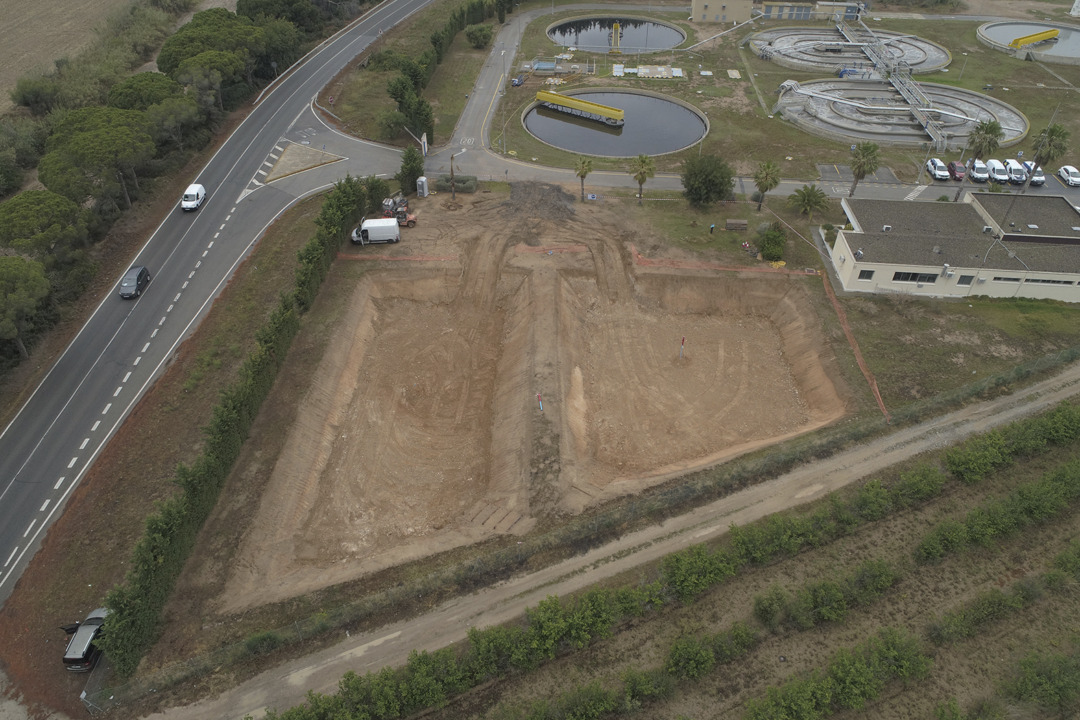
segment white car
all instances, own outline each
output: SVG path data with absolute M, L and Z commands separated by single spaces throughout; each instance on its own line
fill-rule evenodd
M 1080 186 L 1080 172 L 1074 166 L 1067 165 L 1060 168 L 1058 174 L 1065 183 L 1070 186 Z
M 1025 161 L 1022 164 L 1026 172 L 1030 178 L 1030 186 L 1041 186 L 1045 184 L 1045 176 L 1041 168 L 1036 166 L 1033 161 Z
M 986 164 L 981 160 L 975 159 L 972 164 L 968 174 L 971 180 L 975 182 L 987 182 L 989 179 L 989 171 Z
M 932 158 L 927 161 L 926 168 L 932 178 L 936 180 L 949 180 L 950 177 L 947 166 L 943 161 L 937 158 Z

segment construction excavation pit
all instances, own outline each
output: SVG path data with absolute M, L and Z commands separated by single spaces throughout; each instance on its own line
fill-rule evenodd
M 418 558 L 501 534 L 525 534 L 541 520 L 564 516 L 833 422 L 847 411 L 833 356 L 810 297 L 822 291 L 816 275 L 721 271 L 694 257 L 674 257 L 658 248 L 621 203 L 584 205 L 558 186 L 513 183 L 510 197 L 458 196 L 458 204 L 441 196 L 417 200 L 418 226 L 397 245 L 349 249 L 332 271 L 324 296 L 345 298 L 321 360 L 303 376 L 310 380 L 283 444 L 242 472 L 266 484 L 257 507 L 237 529 L 223 594 L 215 604 L 229 612 L 295 596 Z

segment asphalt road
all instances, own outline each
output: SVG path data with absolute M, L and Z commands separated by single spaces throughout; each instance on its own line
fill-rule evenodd
M 267 225 L 297 198 L 342 177 L 347 170 L 357 174 L 396 170 L 400 163 L 399 152 L 377 147 L 370 154 L 381 167 L 355 156 L 329 167 L 335 171 L 304 173 L 302 182 L 295 179 L 269 185 L 260 183 L 260 173 L 281 139 L 310 126 L 310 99 L 383 31 L 424 6 L 430 0 L 392 0 L 375 9 L 314 51 L 264 98 L 194 180 L 206 186 L 209 196 L 199 211 L 184 214 L 176 206 L 138 254 L 133 264 L 148 266 L 153 280 L 140 298 L 127 302 L 110 292 L 0 437 L 0 601 L 6 600 L 17 578 L 39 545 L 43 534 L 63 509 L 64 503 L 125 417 L 191 333 Z M 352 150 L 373 148 L 352 141 Z

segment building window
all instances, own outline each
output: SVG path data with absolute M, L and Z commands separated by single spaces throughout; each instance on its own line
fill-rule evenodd
M 893 282 L 926 283 L 935 283 L 939 275 L 933 274 L 910 272 L 895 272 L 893 278 Z
M 968 286 L 972 285 L 974 279 L 974 275 L 961 275 L 957 281 L 957 285 L 962 286 Z
M 722 10 L 726 10 L 726 4 L 722 4 L 721 8 Z
M 1053 284 L 1054 285 L 1074 285 L 1073 281 L 1047 279 L 1034 278 L 1026 278 L 1023 282 L 1028 283 Z
M 858 279 L 861 280 L 872 280 L 875 270 L 861 270 Z
M 1019 283 L 1021 278 L 1017 277 L 1003 277 L 999 276 L 992 279 L 996 282 L 1000 282 Z
M 705 4 L 703 7 L 704 10 L 707 11 L 709 6 L 707 5 L 709 4 Z

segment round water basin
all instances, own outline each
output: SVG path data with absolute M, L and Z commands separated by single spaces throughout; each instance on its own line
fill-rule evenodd
M 1080 58 L 1080 27 L 1048 22 L 996 22 L 980 26 L 978 30 L 979 37 L 995 48 L 1011 52 L 1010 43 L 1017 39 L 1056 28 L 1059 32 L 1056 40 L 1024 45 L 1020 50 L 1034 54 L 1036 59 L 1048 62 L 1062 61 L 1066 58 Z
M 682 43 L 686 36 L 682 31 L 673 26 L 655 21 L 630 18 L 595 17 L 591 18 L 579 18 L 558 23 L 548 28 L 547 34 L 556 44 L 589 52 L 607 52 L 613 47 L 613 29 L 616 22 L 620 25 L 619 49 L 624 53 L 643 53 L 671 49 Z
M 571 152 L 595 156 L 618 157 L 632 157 L 640 154 L 658 155 L 677 151 L 693 145 L 704 137 L 708 128 L 707 118 L 688 106 L 654 95 L 622 91 L 592 91 L 572 94 L 574 98 L 581 99 L 624 110 L 626 116 L 622 126 L 614 127 L 598 119 L 589 119 L 539 105 L 533 106 L 524 116 L 524 125 L 530 133 L 545 143 Z

